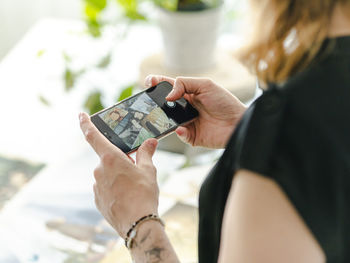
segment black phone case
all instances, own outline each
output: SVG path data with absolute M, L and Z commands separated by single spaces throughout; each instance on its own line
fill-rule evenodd
M 145 90 L 126 99 L 118 103 L 99 112 L 92 115 L 91 120 L 101 133 L 112 143 L 123 151 L 123 152 L 128 154 L 134 152 L 139 147 L 131 148 L 120 138 L 116 134 L 98 115 L 137 96 L 139 96 L 143 93 L 147 93 L 148 96 L 164 111 L 168 118 L 173 119 L 178 125 L 157 136 L 154 138 L 159 139 L 169 134 L 175 130 L 178 126 L 189 122 L 198 116 L 198 111 L 186 100 L 182 98 L 173 103 L 168 103 L 164 98 L 169 94 L 173 87 L 169 82 L 163 81 L 157 85 Z

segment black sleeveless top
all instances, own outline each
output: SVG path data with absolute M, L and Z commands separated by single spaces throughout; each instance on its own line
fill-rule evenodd
M 281 87 L 271 85 L 252 105 L 246 112 L 232 136 L 221 158 L 203 183 L 200 193 L 199 204 L 199 263 L 216 263 L 218 258 L 222 221 L 226 202 L 231 186 L 234 173 L 239 169 L 247 169 L 274 179 L 287 195 L 324 250 L 328 262 L 350 262 L 350 36 L 327 40 L 327 46 L 332 46 L 331 50 L 306 70 L 292 78 Z

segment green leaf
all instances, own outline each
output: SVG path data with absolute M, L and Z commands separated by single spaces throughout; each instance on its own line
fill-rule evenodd
M 72 61 L 71 55 L 70 57 L 66 52 L 62 52 L 63 56 L 65 62 L 68 63 Z
M 96 38 L 101 36 L 101 27 L 102 27 L 100 23 L 96 21 L 86 21 L 88 28 L 89 33 L 94 37 L 96 37 Z
M 37 56 L 38 58 L 45 54 L 46 52 L 46 50 L 44 49 L 42 49 L 37 52 Z
M 135 85 L 130 85 L 128 86 L 122 90 L 117 101 L 120 101 L 125 99 L 131 96 L 135 87 Z
M 95 91 L 91 93 L 90 93 L 84 104 L 84 108 L 88 111 L 90 115 L 95 113 L 103 109 L 104 108 L 102 103 L 101 100 L 102 95 L 100 91 Z
M 199 11 L 207 9 L 211 7 L 210 5 L 201 0 L 179 0 L 178 3 L 177 10 L 180 11 Z
M 99 68 L 104 68 L 108 67 L 111 62 L 111 58 L 112 54 L 110 53 L 108 54 L 100 60 L 96 66 Z
M 137 12 L 133 11 L 128 11 L 130 12 L 126 12 L 125 14 L 129 19 L 134 20 L 144 20 L 145 22 L 146 18 L 146 17 L 138 12 L 136 11 Z
M 64 74 L 65 87 L 65 91 L 67 91 L 67 92 L 71 90 L 74 86 L 75 82 L 75 74 L 68 68 L 66 68 Z
M 102 25 L 100 21 L 100 17 L 101 13 L 105 8 L 107 4 L 107 0 L 85 0 L 84 10 L 86 23 L 87 24 L 89 33 L 94 37 L 98 37 L 101 36 L 101 29 Z
M 154 0 L 157 5 L 165 9 L 172 11 L 176 11 L 178 6 L 178 0 Z
M 67 92 L 71 91 L 74 87 L 77 79 L 87 70 L 83 69 L 79 70 L 81 71 L 74 71 L 67 66 L 66 66 L 64 74 L 64 79 L 65 91 Z
M 107 0 L 84 0 L 85 4 L 88 5 L 89 5 L 95 8 L 96 9 L 101 11 L 102 10 L 107 6 Z
M 46 106 L 50 106 L 50 102 L 42 95 L 40 95 L 39 98 L 40 102 Z
M 85 7 L 84 12 L 86 16 L 88 19 L 88 21 L 95 21 L 93 22 L 97 21 L 98 17 L 100 13 L 100 10 L 89 4 L 86 4 Z
M 126 12 L 131 11 L 132 11 L 136 12 L 137 8 L 137 0 L 117 0 L 118 4 L 122 6 Z
M 117 0 L 117 3 L 123 8 L 125 16 L 130 19 L 133 20 L 146 20 L 146 17 L 140 13 L 138 9 L 139 5 L 139 0 Z

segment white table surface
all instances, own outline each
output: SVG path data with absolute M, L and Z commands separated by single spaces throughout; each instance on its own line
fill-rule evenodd
M 43 161 L 47 163 L 52 163 L 69 159 L 88 146 L 81 139 L 78 122 L 78 114 L 82 109 L 83 97 L 95 88 L 104 88 L 106 104 L 112 102 L 121 86 L 136 81 L 138 74 L 138 64 L 142 58 L 160 46 L 160 39 L 157 29 L 145 26 L 146 30 L 141 26 L 131 31 L 126 39 L 115 43 L 108 36 L 105 41 L 91 39 L 83 33 L 84 27 L 80 21 L 72 21 L 45 19 L 36 24 L 3 60 L 0 65 L 0 111 L 1 121 L 0 152 L 4 154 L 19 156 L 32 160 Z M 64 63 L 62 52 L 66 52 L 75 58 L 78 64 L 90 64 L 103 54 L 107 53 L 113 46 L 117 47 L 113 55 L 112 63 L 107 70 L 95 70 L 80 79 L 75 89 L 67 95 L 63 90 L 63 77 Z M 47 107 L 38 101 L 38 97 L 41 93 L 53 103 L 52 107 Z M 46 51 L 39 59 L 36 54 L 41 50 Z
M 84 34 L 84 25 L 79 21 L 44 19 L 35 25 L 0 63 L 0 118 L 1 122 L 0 137 L 0 155 L 12 156 L 45 163 L 46 167 L 0 212 L 0 262 L 63 262 L 65 256 L 49 248 L 61 238 L 52 233 L 48 235 L 44 222 L 51 218 L 68 216 L 73 220 L 81 220 L 80 212 L 87 213 L 84 223 L 93 224 L 102 220 L 94 205 L 92 191 L 93 178 L 91 173 L 99 160 L 84 140 L 79 128 L 78 114 L 82 109 L 82 98 L 90 91 L 97 87 L 103 87 L 105 93 L 104 102 L 111 104 L 119 88 L 136 80 L 138 76 L 138 66 L 143 58 L 161 49 L 161 37 L 159 31 L 152 26 L 142 25 L 132 28 L 126 39 L 119 41 L 113 40 L 113 30 L 107 32 L 106 40 L 93 40 Z M 77 65 L 90 64 L 114 47 L 112 64 L 105 70 L 94 70 L 79 80 L 75 89 L 67 95 L 64 91 L 62 74 L 64 69 L 63 50 L 76 58 Z M 158 151 L 154 158 L 161 178 L 174 171 L 185 162 L 185 156 Z M 71 240 L 61 240 L 60 247 L 72 247 L 84 251 L 87 245 Z M 191 170 L 190 174 L 200 173 L 195 181 L 199 185 L 210 165 L 198 170 Z M 48 107 L 39 102 L 38 95 L 43 95 L 51 101 L 52 105 Z M 40 50 L 46 50 L 41 57 L 36 56 Z M 170 206 L 164 197 L 163 207 Z M 223 42 L 227 45 L 229 37 L 224 38 Z M 41 256 L 33 259 L 33 255 Z

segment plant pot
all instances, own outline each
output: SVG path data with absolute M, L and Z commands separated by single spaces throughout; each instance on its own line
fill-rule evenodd
M 201 11 L 191 11 L 173 12 L 162 9 L 159 9 L 159 24 L 162 33 L 164 46 L 164 64 L 166 68 L 172 71 L 182 73 L 193 73 L 200 72 L 215 66 L 215 53 L 221 18 L 221 14 L 222 6 Z

